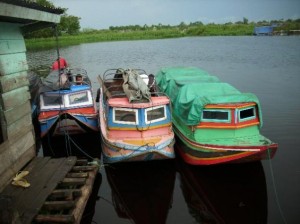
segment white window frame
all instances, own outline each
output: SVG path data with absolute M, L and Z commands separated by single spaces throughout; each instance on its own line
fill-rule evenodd
M 124 108 L 118 108 L 114 107 L 112 112 L 113 122 L 113 123 L 120 124 L 138 125 L 139 122 L 138 109 Z M 115 113 L 116 115 L 116 110 L 122 111 L 135 112 L 135 118 L 136 118 L 135 122 L 125 121 L 116 120 Z
M 149 108 L 146 108 L 145 111 L 145 123 L 148 124 L 157 122 L 165 120 L 167 118 L 167 114 L 166 105 L 162 105 L 153 107 Z M 164 116 L 158 119 L 153 120 L 149 121 L 148 119 L 147 112 L 152 110 L 159 109 L 159 108 L 163 108 L 164 110 Z
M 61 93 L 62 100 L 62 104 L 52 105 L 50 105 L 46 106 L 44 100 L 44 94 L 42 94 L 40 98 L 40 102 L 41 110 L 48 110 L 55 109 L 70 108 L 79 107 L 93 105 L 93 100 L 92 95 L 90 90 L 83 90 L 85 91 L 80 91 L 72 93 L 64 94 L 66 93 Z M 87 92 L 88 100 L 88 101 L 76 103 L 77 104 L 70 104 L 69 97 L 71 95 L 76 93 L 80 93 L 83 92 Z M 48 95 L 58 96 L 59 94 L 50 94 Z

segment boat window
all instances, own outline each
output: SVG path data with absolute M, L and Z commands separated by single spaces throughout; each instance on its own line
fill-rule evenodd
M 230 122 L 230 115 L 229 111 L 225 110 L 203 110 L 202 117 L 202 121 L 209 122 Z
M 45 107 L 46 106 L 57 105 L 61 105 L 62 103 L 62 95 L 43 95 L 43 99 Z
M 84 92 L 80 92 L 72 94 L 69 95 L 69 103 L 70 105 L 79 103 L 88 102 L 88 95 L 86 91 Z
M 146 123 L 148 124 L 153 122 L 157 122 L 166 119 L 166 107 L 164 106 L 156 106 L 158 107 L 147 108 L 145 111 L 145 115 Z
M 138 117 L 137 110 L 133 109 L 121 108 L 114 108 L 113 111 L 113 120 L 115 123 L 126 124 L 137 124 L 138 122 Z
M 239 110 L 239 120 L 241 121 L 253 119 L 256 117 L 255 108 L 253 107 L 248 108 Z

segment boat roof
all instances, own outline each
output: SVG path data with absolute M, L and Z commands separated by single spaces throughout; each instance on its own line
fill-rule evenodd
M 68 93 L 76 91 L 91 89 L 91 82 L 87 74 L 86 70 L 79 68 L 75 68 L 71 69 L 65 69 L 49 71 L 51 72 L 46 77 L 42 79 L 42 84 L 40 88 L 40 93 L 49 92 L 56 93 L 54 92 L 64 93 Z M 68 79 L 64 85 L 59 84 L 59 78 L 61 75 L 65 75 Z M 82 77 L 82 82 L 77 84 L 76 79 L 77 75 Z
M 125 69 L 119 68 L 117 69 L 110 69 L 106 70 L 102 76 L 98 75 L 98 80 L 101 87 L 103 93 L 111 106 L 126 107 L 133 107 L 137 108 L 148 107 L 155 104 L 160 105 L 166 104 L 170 102 L 168 96 L 157 88 L 155 78 L 153 74 L 147 74 L 145 70 L 141 69 Z M 138 104 L 134 106 L 133 104 Z
M 165 96 L 159 96 L 155 97 L 152 97 L 150 101 L 151 102 L 134 103 L 130 103 L 127 98 L 123 97 L 121 98 L 111 98 L 108 100 L 108 104 L 112 107 L 116 107 L 131 108 L 146 108 L 153 107 L 161 105 L 165 105 L 169 103 L 169 98 Z
M 215 76 L 210 75 L 208 72 L 198 68 L 192 67 L 173 67 L 171 68 L 162 68 L 156 75 L 156 80 L 159 86 L 170 98 L 174 109 L 173 111 L 186 125 L 197 125 L 201 120 L 201 115 L 203 110 L 207 105 L 228 104 L 235 104 L 239 105 L 242 103 L 248 103 L 252 102 L 256 104 L 258 108 L 262 125 L 262 120 L 259 100 L 253 93 L 242 93 L 230 84 L 222 82 Z

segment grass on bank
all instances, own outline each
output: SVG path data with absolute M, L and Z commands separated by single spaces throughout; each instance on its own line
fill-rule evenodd
M 82 43 L 102 42 L 113 41 L 136 40 L 156 39 L 175 38 L 191 36 L 239 36 L 252 35 L 253 33 L 254 25 L 250 24 L 227 24 L 229 25 L 207 24 L 209 25 L 193 26 L 170 28 L 153 29 L 141 30 L 120 30 L 116 31 L 106 30 L 93 30 L 89 32 L 81 32 L 76 35 L 67 35 L 59 36 L 59 46 L 62 47 L 81 44 Z M 25 41 L 27 50 L 31 50 L 50 49 L 56 47 L 56 41 L 54 36 L 50 38 L 26 39 Z

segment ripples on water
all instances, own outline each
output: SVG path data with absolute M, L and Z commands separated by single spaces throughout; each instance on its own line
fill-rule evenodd
M 66 58 L 72 67 L 81 67 L 87 70 L 93 82 L 95 89 L 99 87 L 95 78 L 107 69 L 114 68 L 143 68 L 149 73 L 156 73 L 161 67 L 176 66 L 193 66 L 200 67 L 219 77 L 223 81 L 231 84 L 243 92 L 251 92 L 257 95 L 262 105 L 264 125 L 261 132 L 274 141 L 279 143 L 279 148 L 271 164 L 274 173 L 276 192 L 284 215 L 288 223 L 298 223 L 300 219 L 299 213 L 300 195 L 300 153 L 299 149 L 300 123 L 299 115 L 300 107 L 300 37 L 294 36 L 276 37 L 211 37 L 187 38 L 141 41 L 127 41 L 85 44 L 60 49 L 60 55 Z M 173 193 L 165 214 L 166 220 L 161 223 L 200 223 L 206 219 L 207 223 L 231 223 L 284 223 L 279 211 L 274 188 L 272 172 L 270 170 L 270 162 L 262 161 L 263 170 L 259 171 L 255 167 L 250 168 L 256 170 L 256 175 L 266 175 L 266 183 L 250 175 L 249 168 L 242 173 L 229 167 L 225 168 L 230 174 L 227 179 L 221 175 L 226 175 L 223 171 L 216 168 L 196 168 L 197 172 L 189 171 L 197 176 L 199 182 L 189 183 L 191 187 L 182 182 L 188 175 L 184 177 L 182 171 L 195 168 L 183 166 L 175 166 L 169 171 L 177 174 L 172 187 L 168 189 Z M 93 220 L 98 223 L 130 223 L 127 214 L 130 204 L 118 204 L 123 214 L 114 207 L 114 191 L 107 179 L 107 172 L 101 171 L 102 180 L 98 195 L 103 198 L 97 200 Z M 56 49 L 44 51 L 27 53 L 28 62 L 31 69 L 41 70 L 45 73 L 57 56 Z M 239 196 L 235 199 L 226 199 L 216 193 L 221 192 L 225 196 L 233 188 L 245 190 L 237 192 Z M 216 185 L 213 191 L 199 192 L 200 178 L 204 181 L 201 186 L 211 186 Z M 236 212 L 229 217 L 219 210 L 222 205 L 227 206 L 228 213 Z M 254 201 L 249 204 L 244 201 L 249 194 L 253 197 Z M 251 211 L 256 213 L 257 220 L 249 219 Z M 141 188 L 148 187 L 140 185 L 145 177 L 141 176 L 137 183 Z M 251 206 L 256 204 L 263 207 L 253 211 Z M 132 170 L 126 174 L 130 180 Z M 266 190 L 267 197 L 262 194 Z M 200 194 L 192 196 L 196 191 Z M 255 187 L 261 187 L 261 191 Z M 149 169 L 154 168 L 149 165 Z

